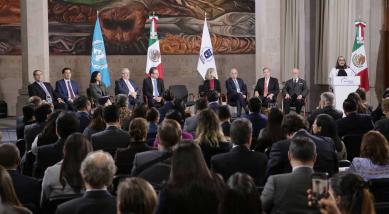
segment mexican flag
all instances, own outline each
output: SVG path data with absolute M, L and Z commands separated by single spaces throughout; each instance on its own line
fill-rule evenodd
M 360 87 L 365 89 L 365 91 L 369 91 L 369 86 L 368 69 L 366 53 L 364 43 L 364 28 L 366 27 L 366 23 L 360 21 L 356 21 L 355 23 L 356 31 L 355 38 L 352 51 L 350 69 L 353 70 L 356 75 L 360 76 L 361 80 Z
M 163 79 L 163 69 L 161 59 L 160 47 L 157 32 L 157 25 L 158 17 L 154 15 L 151 16 L 150 15 L 148 21 L 151 21 L 150 33 L 150 37 L 148 43 L 147 60 L 145 73 L 148 74 L 151 67 L 157 67 L 157 68 L 159 72 L 159 77 Z

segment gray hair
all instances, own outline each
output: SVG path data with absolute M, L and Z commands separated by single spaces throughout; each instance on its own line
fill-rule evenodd
M 130 70 L 127 68 L 121 68 L 121 72 L 122 74 L 125 73 L 130 73 Z
M 116 105 L 119 107 L 127 107 L 128 105 L 128 96 L 124 94 L 120 94 L 116 95 Z
M 325 101 L 326 105 L 329 106 L 334 106 L 334 100 L 335 98 L 333 93 L 331 92 L 323 92 L 320 96 L 321 100 Z
M 252 134 L 252 125 L 250 121 L 248 119 L 244 118 L 238 118 L 240 119 L 235 119 L 232 123 L 230 129 L 230 137 L 232 142 L 236 145 L 242 145 L 247 143 L 250 138 Z
M 116 172 L 116 167 L 112 157 L 108 152 L 98 151 L 89 153 L 87 157 L 82 161 L 80 171 L 83 179 L 85 183 L 89 184 L 93 188 L 102 188 L 111 185 L 114 176 Z

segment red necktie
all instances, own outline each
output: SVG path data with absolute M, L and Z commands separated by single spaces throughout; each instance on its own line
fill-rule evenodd
M 214 79 L 211 79 L 210 82 L 210 90 L 214 90 Z
M 268 81 L 269 80 L 265 79 L 264 90 L 264 96 L 265 98 L 268 94 Z

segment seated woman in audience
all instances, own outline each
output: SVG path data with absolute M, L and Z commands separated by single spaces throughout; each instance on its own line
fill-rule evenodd
M 91 75 L 91 77 L 89 87 L 89 95 L 94 101 L 94 103 L 104 105 L 104 103 L 108 102 L 109 99 L 105 99 L 106 98 L 109 96 L 107 89 L 105 85 L 102 81 L 102 77 L 100 71 L 94 71 Z M 102 104 L 101 104 L 103 100 L 105 100 L 106 101 Z
M 13 182 L 8 172 L 4 167 L 0 165 L 0 207 L 3 206 L 8 208 L 6 209 L 10 211 L 9 213 L 23 214 L 26 213 L 26 214 L 31 213 L 30 211 L 23 207 L 23 206 L 20 202 L 16 194 L 14 189 Z M 3 212 L 6 213 L 8 212 Z
M 212 156 L 218 154 L 228 152 L 232 148 L 232 144 L 226 141 L 226 139 L 223 134 L 223 133 L 219 124 L 219 120 L 216 114 L 213 110 L 207 109 L 202 111 L 198 115 L 198 119 L 196 131 L 196 137 L 195 141 L 200 147 L 203 153 L 206 162 L 209 167 L 210 165 L 210 160 Z
M 147 121 L 143 118 L 136 118 L 131 121 L 129 129 L 130 141 L 130 145 L 126 148 L 122 148 L 117 150 L 115 156 L 115 161 L 117 168 L 118 166 L 117 174 L 130 174 L 133 166 L 133 161 L 136 154 L 142 152 L 154 149 L 146 144 L 146 140 L 148 127 Z
M 81 163 L 87 155 L 87 154 L 93 150 L 92 146 L 88 139 L 83 135 L 79 133 L 75 133 L 70 135 L 65 142 L 63 152 L 64 156 L 63 160 L 52 166 L 47 168 L 44 175 L 42 183 L 41 206 L 44 208 L 48 201 L 51 197 L 59 195 L 72 194 L 82 193 L 85 189 L 84 184 L 80 172 Z
M 85 135 L 90 141 L 91 135 L 104 130 L 106 128 L 106 124 L 103 118 L 103 107 L 100 106 L 95 109 L 92 115 L 92 119 L 91 122 L 88 127 L 86 127 L 83 133 L 84 137 Z
M 214 68 L 208 68 L 206 73 L 204 83 L 199 87 L 200 91 L 199 92 L 201 97 L 205 97 L 209 91 L 213 91 L 211 90 L 217 91 L 217 92 L 220 96 L 221 90 L 220 83 L 216 76 L 216 69 Z
M 148 145 L 153 146 L 154 140 L 155 142 L 158 127 L 158 123 L 160 119 L 159 112 L 154 106 L 147 111 L 146 117 L 148 124 L 147 143 Z
M 360 96 L 362 104 L 368 108 L 368 112 L 371 113 L 372 113 L 373 109 L 372 108 L 367 101 L 366 96 L 366 92 L 364 88 L 358 88 L 356 91 L 356 93 Z
M 117 195 L 118 193 L 117 202 L 117 214 L 127 214 L 131 213 L 138 214 L 154 214 L 157 204 L 157 195 L 150 183 L 143 179 L 135 177 L 136 178 L 127 178 L 119 184 Z
M 175 213 L 179 214 L 183 213 L 188 214 L 213 214 L 218 213 L 219 202 L 221 202 L 225 188 L 223 180 L 218 176 L 211 173 L 206 164 L 204 158 L 198 145 L 191 142 L 180 143 L 173 152 L 170 177 L 165 187 L 160 191 L 159 198 L 158 208 L 156 213 L 161 214 L 167 213 L 171 214 Z
M 130 123 L 132 111 L 128 108 L 128 96 L 123 94 L 117 94 L 116 97 L 115 104 L 118 106 L 119 110 L 119 119 L 121 126 L 122 130 L 124 127 L 128 127 L 129 122 Z
M 221 107 L 220 105 L 218 112 L 218 116 L 223 133 L 225 137 L 229 137 L 230 135 L 231 118 L 231 114 L 228 106 L 226 105 L 222 105 Z
M 348 95 L 347 99 L 353 99 L 357 104 L 357 113 L 366 114 L 371 114 L 371 111 L 370 111 L 368 106 L 364 104 L 361 98 L 358 93 L 354 92 Z
M 361 147 L 360 156 L 353 159 L 352 163 L 348 170 L 348 172 L 354 173 L 360 175 L 365 181 L 372 179 L 385 178 L 389 178 L 389 147 L 388 143 L 386 139 L 380 132 L 376 131 L 370 131 L 364 135 L 362 139 L 362 143 Z
M 262 209 L 261 202 L 259 193 L 256 187 L 254 180 L 247 174 L 237 172 L 228 179 L 227 184 L 227 189 L 220 207 L 219 213 L 226 214 L 262 214 Z
M 316 118 L 312 126 L 312 130 L 314 134 L 320 136 L 324 137 L 328 137 L 332 139 L 334 141 L 337 154 L 338 158 L 338 160 L 343 160 L 347 159 L 347 153 L 345 145 L 339 137 L 337 133 L 336 124 L 335 120 L 329 115 L 327 114 L 321 114 L 316 117 Z
M 255 151 L 264 152 L 268 150 L 269 152 L 273 143 L 282 140 L 286 138 L 286 136 L 283 132 L 281 127 L 281 123 L 283 119 L 284 115 L 282 111 L 280 109 L 276 108 L 271 108 L 269 113 L 268 116 L 268 122 L 265 128 L 262 129 L 259 134 L 258 137 L 257 141 L 255 145 L 251 145 L 253 146 Z

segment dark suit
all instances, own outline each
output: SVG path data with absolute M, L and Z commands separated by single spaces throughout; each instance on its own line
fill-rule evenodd
M 306 137 L 312 139 L 316 146 L 317 158 L 314 166 L 314 170 L 318 172 L 328 172 L 330 176 L 339 171 L 338 170 L 338 161 L 334 143 L 331 138 L 323 137 L 316 136 L 311 134 L 305 130 L 301 130 L 296 132 L 293 138 L 300 137 Z M 277 142 L 272 145 L 267 166 L 267 170 L 266 172 L 267 176 L 284 173 L 290 172 L 291 168 L 290 164 L 288 160 L 288 155 L 290 140 L 282 140 Z
M 236 106 L 237 108 L 237 115 L 239 118 L 241 114 L 241 110 L 243 107 L 246 111 L 246 99 L 241 95 L 246 95 L 247 97 L 247 89 L 246 85 L 241 78 L 237 78 L 237 80 L 240 90 L 241 93 L 238 93 L 237 88 L 232 78 L 228 78 L 226 81 L 227 97 L 228 103 L 233 106 Z
M 105 130 L 92 135 L 91 137 L 91 141 L 94 151 L 101 150 L 108 152 L 113 156 L 118 148 L 124 148 L 128 147 L 130 141 L 130 137 L 128 133 L 114 126 L 108 126 Z
M 39 181 L 34 178 L 20 174 L 18 171 L 14 170 L 8 170 L 9 173 L 12 179 L 14 188 L 17 196 L 21 203 L 24 204 L 29 204 L 33 205 L 37 208 L 39 208 L 40 204 L 41 185 Z
M 380 120 L 375 123 L 375 130 L 379 131 L 380 133 L 384 135 L 387 140 L 389 141 L 389 119 L 387 118 L 385 118 Z
M 230 121 L 226 121 L 222 123 L 221 126 L 223 132 L 225 136 L 229 137 L 230 135 L 230 131 L 231 123 Z
M 220 103 L 219 105 L 218 101 L 214 101 L 216 102 L 212 102 L 208 103 L 208 108 L 212 110 L 213 110 L 217 115 L 220 107 Z
M 110 95 L 108 93 L 106 87 L 103 82 L 100 82 L 100 84 L 94 83 L 90 83 L 89 86 L 90 97 L 97 103 L 100 101 L 98 100 L 102 98 Z
M 56 214 L 116 214 L 116 200 L 108 191 L 102 190 L 98 190 L 94 191 L 86 191 L 83 197 L 77 198 L 59 205 L 56 211 Z
M 255 183 L 259 186 L 263 185 L 265 181 L 265 172 L 266 168 L 267 158 L 263 153 L 261 153 L 250 151 L 247 147 L 243 146 L 235 146 L 230 152 L 216 155 L 211 158 L 211 167 L 213 171 L 222 175 L 226 182 L 230 176 L 237 172 L 247 173 L 254 179 Z
M 200 89 L 199 92 L 202 97 L 207 95 L 208 92 L 211 91 L 210 80 L 204 80 L 203 85 L 202 85 L 198 88 Z M 213 79 L 214 83 L 214 89 L 212 90 L 218 91 L 216 92 L 221 93 L 220 81 L 217 79 Z
M 34 177 L 38 177 L 38 178 L 42 177 L 44 172 L 48 167 L 53 165 L 62 160 L 63 156 L 63 150 L 64 144 L 66 139 L 59 138 L 55 143 L 38 147 L 37 150 L 37 154 L 35 164 L 35 170 Z
M 311 114 L 310 115 L 307 120 L 308 120 L 310 127 L 314 122 L 314 121 L 318 115 L 323 114 L 327 114 L 331 116 L 335 120 L 341 119 L 343 116 L 343 112 L 340 111 L 336 109 L 332 106 L 327 106 L 321 109 L 317 109 L 313 110 Z
M 301 109 L 304 104 L 304 99 L 308 94 L 308 88 L 305 80 L 298 78 L 298 82 L 297 83 L 291 79 L 287 81 L 286 82 L 283 91 L 284 96 L 289 93 L 290 99 L 284 99 L 284 111 L 286 114 L 289 113 L 291 105 L 296 107 L 296 112 L 299 114 L 301 111 Z M 297 97 L 302 94 L 302 99 L 298 100 Z
M 155 105 L 159 105 L 161 104 L 157 104 L 153 98 L 153 88 L 152 81 L 150 77 L 143 79 L 143 93 L 146 97 L 148 102 L 149 107 L 154 107 Z M 158 78 L 157 81 L 157 88 L 159 96 L 162 97 L 165 90 L 164 87 L 164 83 L 162 79 Z
M 89 113 L 85 112 L 76 112 L 76 116 L 79 120 L 80 122 L 80 127 L 79 132 L 83 133 L 83 132 L 88 125 L 90 124 L 91 120 Z
M 353 113 L 352 113 L 347 116 L 337 121 L 336 122 L 338 134 L 341 139 L 344 135 L 351 134 L 363 134 L 375 128 L 374 127 L 374 126 L 370 116 L 365 114 Z
M 258 92 L 260 98 L 264 106 L 267 106 L 269 102 L 275 103 L 279 92 L 279 86 L 278 79 L 276 78 L 270 77 L 268 84 L 268 91 L 267 95 L 272 94 L 274 94 L 273 95 L 272 99 L 270 99 L 266 96 L 265 98 L 264 94 L 265 82 L 265 78 L 262 78 L 258 79 L 253 93 Z
M 151 147 L 150 147 L 143 142 L 132 142 L 129 147 L 125 148 L 118 149 L 116 152 L 115 159 L 116 166 L 118 167 L 117 174 L 130 174 L 133 166 L 133 162 L 136 154 L 139 153 L 155 149 Z
M 262 129 L 266 127 L 267 123 L 268 120 L 266 116 L 260 113 L 251 113 L 245 117 L 250 120 L 252 124 L 252 134 L 253 140 L 257 139 L 259 134 L 261 130 Z
M 124 80 L 122 78 L 116 81 L 115 82 L 115 95 L 122 94 L 128 95 L 129 99 L 129 104 L 134 105 L 138 102 L 140 101 L 140 89 L 133 80 L 129 79 L 129 81 L 131 85 L 134 89 L 137 94 L 136 97 L 132 97 L 132 96 L 127 94 L 129 94 L 129 89 L 126 84 Z
M 313 170 L 308 167 L 300 167 L 302 168 L 297 168 L 290 173 L 271 176 L 266 183 L 261 195 L 261 200 L 263 209 L 267 213 L 319 213 L 317 209 L 308 206 L 307 191 L 311 187 Z
M 28 89 L 29 97 L 36 96 L 40 97 L 42 100 L 46 100 L 46 94 L 43 88 L 36 82 L 32 83 L 33 84 L 28 85 Z M 51 97 L 53 102 L 54 102 L 57 100 L 58 96 L 53 89 L 50 83 L 47 82 L 43 82 L 43 83 L 45 86 Z
M 159 122 L 161 122 L 165 117 L 165 116 L 168 112 L 169 111 L 173 109 L 174 108 L 174 104 L 173 101 L 166 101 L 162 107 L 160 108 L 159 109 L 160 118 Z
M 33 142 L 35 138 L 43 129 L 46 123 L 45 122 L 39 123 L 35 122 L 37 123 L 35 123 L 25 126 L 24 131 L 24 138 L 26 145 L 26 151 L 32 150 L 31 149 L 31 147 Z
M 56 82 L 55 87 L 55 91 L 61 99 L 63 99 L 66 103 L 68 100 L 71 96 L 68 92 L 67 86 L 64 79 L 62 79 L 57 81 Z M 79 87 L 76 81 L 72 80 L 70 80 L 70 83 L 73 90 L 75 96 L 78 96 L 79 94 Z

